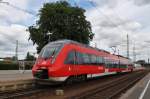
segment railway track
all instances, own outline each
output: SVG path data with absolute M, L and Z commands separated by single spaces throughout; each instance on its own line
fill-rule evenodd
M 24 96 L 32 95 L 33 94 L 42 92 L 48 90 L 44 88 L 32 88 L 30 89 L 25 89 L 13 91 L 8 91 L 0 92 L 0 99 L 14 99 Z
M 44 97 L 42 96 L 46 97 L 48 98 L 44 98 L 45 99 L 49 99 L 48 97 L 55 97 L 54 99 L 58 99 L 58 97 L 53 94 L 55 91 L 55 89 L 61 89 L 61 88 L 66 92 L 64 97 L 63 95 L 62 98 L 59 97 L 59 99 L 64 99 L 64 98 L 71 99 L 113 99 L 115 98 L 127 89 L 132 85 L 145 76 L 148 72 L 142 71 L 135 72 L 121 75 L 112 76 L 101 78 L 101 80 L 92 80 L 85 82 L 76 84 L 76 83 L 72 85 L 76 86 L 75 88 L 72 86 L 67 85 L 63 87 L 59 86 L 54 86 L 46 87 L 48 86 L 41 88 L 34 88 L 21 90 L 17 90 L 12 92 L 8 91 L 9 92 L 0 92 L 0 99 L 22 99 L 22 97 L 27 97 L 24 99 L 33 99 L 34 96 L 39 98 L 40 99 L 44 99 L 42 98 Z M 68 89 L 72 89 L 68 92 L 73 92 L 73 90 L 82 89 L 86 86 L 83 85 L 89 86 L 87 85 L 93 85 L 93 84 L 97 86 L 95 88 L 95 86 L 90 89 L 88 88 L 87 90 L 79 92 L 78 94 L 74 94 L 70 96 L 70 94 L 68 93 L 67 92 Z M 44 95 L 44 93 L 47 93 L 49 94 L 45 94 L 45 96 Z M 96 83 L 98 84 L 95 84 Z M 30 97 L 32 98 L 29 98 Z
M 141 72 L 137 72 L 131 75 L 126 75 L 120 78 L 112 80 L 112 81 L 107 82 L 104 84 L 97 86 L 97 88 L 92 89 L 79 94 L 74 96 L 68 97 L 66 98 L 69 99 L 113 99 L 117 97 L 123 92 L 134 84 L 139 80 L 145 76 L 148 72 L 149 71 L 143 72 L 145 71 L 139 71 Z

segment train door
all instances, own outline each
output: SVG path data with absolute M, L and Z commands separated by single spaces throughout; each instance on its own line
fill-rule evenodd
M 119 59 L 118 66 L 118 71 L 116 72 L 120 72 L 120 61 Z
M 108 73 L 109 71 L 109 63 L 107 59 L 105 57 L 104 61 L 105 60 L 104 64 L 105 62 L 105 73 Z
M 65 65 L 66 63 L 69 67 L 69 71 L 72 77 L 73 76 L 76 74 L 76 54 L 75 50 L 71 50 L 68 54 L 66 60 L 65 61 Z
M 78 69 L 77 66 L 78 68 L 77 64 L 76 51 L 75 50 L 71 50 L 68 54 L 66 62 L 68 64 L 70 73 L 71 74 L 69 78 L 67 79 L 67 83 L 70 84 L 76 81 L 78 71 L 76 70 Z
M 74 74 L 74 76 L 77 76 L 78 72 L 77 59 L 77 53 L 75 49 L 74 52 L 74 60 L 73 69 L 72 67 Z
M 73 60 L 72 71 L 75 77 L 76 76 L 78 75 L 78 71 L 77 60 L 77 54 L 76 50 L 73 50 Z

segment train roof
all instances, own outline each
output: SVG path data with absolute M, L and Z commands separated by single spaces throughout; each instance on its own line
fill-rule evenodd
M 130 59 L 130 58 L 120 55 L 116 55 L 123 58 Z
M 65 40 L 59 40 L 52 42 L 48 43 L 48 45 L 55 44 L 63 44 L 61 45 L 66 44 L 73 43 L 71 44 L 81 45 L 87 48 L 89 48 L 94 49 L 99 51 L 103 51 L 110 54 L 110 52 L 100 49 L 92 47 L 88 45 L 84 44 L 71 40 L 63 39 Z
M 112 54 L 111 53 L 105 50 L 97 48 L 92 47 L 88 45 L 80 43 L 76 41 L 65 39 L 61 40 L 58 40 L 48 43 L 48 45 L 58 44 L 62 44 L 62 45 L 66 44 L 70 44 L 70 43 L 78 45 L 83 46 L 87 48 L 90 48 L 98 51 L 102 51 L 108 54 Z M 129 59 L 129 58 L 119 55 L 117 55 L 113 54 L 113 55 L 118 56 L 124 58 Z

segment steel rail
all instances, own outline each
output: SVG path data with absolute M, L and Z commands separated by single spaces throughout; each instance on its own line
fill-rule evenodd
M 147 73 L 146 73 L 142 75 L 140 75 L 140 76 L 133 80 L 129 83 L 123 87 L 119 89 L 113 94 L 111 96 L 110 95 L 108 99 L 113 99 L 118 96 L 120 95 L 120 93 L 124 92 L 126 90 L 136 83 L 137 82 L 144 77 Z
M 87 91 L 83 93 L 81 93 L 75 96 L 69 97 L 67 98 L 72 99 L 84 99 L 82 98 L 87 99 L 92 96 L 98 93 L 105 91 L 105 90 L 113 88 L 114 86 L 118 86 L 118 84 L 121 84 L 122 82 L 122 84 L 127 81 L 128 83 L 129 79 L 135 78 L 133 77 L 138 77 L 136 76 L 144 73 L 142 72 L 137 72 L 131 75 L 126 75 L 118 79 L 116 79 L 112 81 L 108 82 L 103 85 L 97 86 L 97 88 L 90 90 Z
M 46 91 L 46 89 L 42 88 L 44 89 L 33 88 L 31 89 L 27 89 L 21 90 L 11 91 L 13 92 L 10 91 L 0 92 L 0 99 L 11 99 L 9 98 L 13 99 L 18 97 L 30 95 L 41 92 Z

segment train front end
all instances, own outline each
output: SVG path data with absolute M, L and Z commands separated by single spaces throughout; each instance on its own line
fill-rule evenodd
M 32 73 L 34 77 L 37 84 L 53 84 L 57 82 L 59 83 L 59 81 L 55 80 L 53 76 L 56 71 L 56 66 L 54 66 L 55 59 L 56 59 L 58 54 L 59 54 L 60 51 L 62 46 L 59 44 L 49 44 L 45 46 L 41 51 L 32 69 Z

